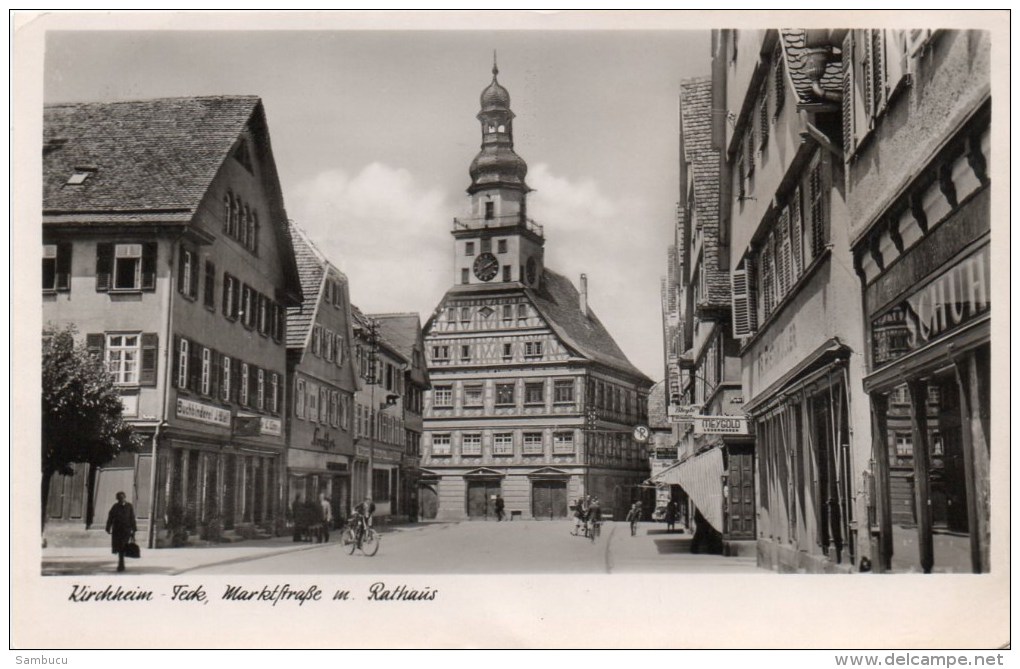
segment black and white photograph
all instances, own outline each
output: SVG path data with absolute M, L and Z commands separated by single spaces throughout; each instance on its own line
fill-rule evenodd
M 42 276 L 15 280 L 14 371 L 12 466 L 12 648 L 357 648 L 1002 649 L 1009 641 L 1008 200 L 1008 12 L 637 11 L 13 13 L 12 277 Z M 60 638 L 32 623 L 43 611 L 69 623 Z M 140 633 L 126 638 L 111 630 L 135 623 Z

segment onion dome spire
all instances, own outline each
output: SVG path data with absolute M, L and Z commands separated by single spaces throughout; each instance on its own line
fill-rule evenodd
M 508 187 L 526 192 L 530 190 L 524 181 L 528 166 L 513 150 L 512 122 L 515 114 L 510 110 L 510 94 L 498 81 L 499 70 L 494 50 L 491 82 L 482 92 L 480 98 L 480 111 L 477 116 L 481 124 L 482 136 L 481 150 L 472 162 L 469 172 L 473 181 L 467 192 L 473 193 L 486 188 Z

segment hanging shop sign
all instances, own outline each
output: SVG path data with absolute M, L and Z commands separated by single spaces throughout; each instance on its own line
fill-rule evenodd
M 636 425 L 633 430 L 633 439 L 639 443 L 646 443 L 650 436 L 650 431 L 648 427 L 644 425 Z
M 356 453 L 357 457 L 366 459 L 370 457 L 372 453 L 372 449 L 368 446 L 358 445 L 356 448 Z
M 963 259 L 916 291 L 906 297 L 871 323 L 873 356 L 876 366 L 892 361 L 924 346 L 961 325 L 990 311 L 990 269 L 989 246 L 985 245 L 979 250 Z
M 231 426 L 231 415 L 230 411 L 218 407 L 197 402 L 178 397 L 176 414 L 178 418 L 185 419 L 228 428 Z
M 673 423 L 690 422 L 694 420 L 694 416 L 701 410 L 701 405 L 691 404 L 693 405 L 674 405 L 672 404 L 667 406 L 667 415 L 669 422 Z
M 704 435 L 749 435 L 748 419 L 743 416 L 712 416 L 700 415 L 695 417 L 694 424 L 694 430 L 695 434 Z

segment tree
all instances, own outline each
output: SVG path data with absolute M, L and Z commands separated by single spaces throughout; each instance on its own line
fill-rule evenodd
M 76 328 L 72 325 L 60 330 L 44 332 L 42 368 L 42 458 L 42 526 L 45 527 L 47 500 L 52 474 L 73 475 L 75 464 L 104 465 L 124 450 L 135 451 L 141 443 L 130 425 L 123 420 L 123 404 L 102 359 L 89 353 L 83 343 L 75 341 Z

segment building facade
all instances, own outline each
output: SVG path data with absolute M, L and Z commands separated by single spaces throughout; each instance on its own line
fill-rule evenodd
M 739 337 L 743 402 L 755 440 L 758 564 L 782 571 L 847 571 L 860 567 L 860 557 L 868 555 L 868 536 L 859 530 L 867 512 L 863 476 L 870 457 L 868 407 L 860 382 L 864 372 L 864 342 L 859 313 L 845 306 L 859 301 L 859 283 L 853 274 L 841 133 L 842 69 L 834 51 L 819 61 L 821 44 L 841 40 L 839 31 L 771 30 L 749 31 L 726 30 L 713 32 L 713 78 L 725 116 L 718 115 L 717 128 L 726 149 L 726 187 L 721 197 L 730 252 L 734 334 Z
M 580 291 L 569 280 L 544 266 L 544 229 L 527 216 L 526 164 L 513 150 L 513 115 L 508 91 L 497 82 L 495 65 L 492 83 L 481 93 L 482 148 L 470 166 L 469 216 L 454 220 L 454 284 L 425 325 L 426 356 L 432 388 L 426 395 L 420 498 L 422 510 L 439 518 L 493 518 L 495 497 L 503 496 L 507 513 L 525 518 L 565 518 L 572 500 L 587 494 L 598 496 L 606 513 L 619 513 L 640 491 L 638 487 L 649 475 L 645 447 L 632 440 L 633 426 L 646 423 L 647 391 L 653 383 L 631 364 L 587 304 L 587 279 L 582 274 Z
M 682 82 L 680 94 L 680 194 L 677 224 L 665 289 L 674 295 L 666 304 L 666 326 L 672 355 L 667 358 L 666 378 L 672 382 L 670 402 L 674 416 L 678 463 L 656 476 L 656 480 L 682 487 L 690 501 L 689 515 L 702 519 L 726 539 L 749 540 L 755 539 L 754 464 L 753 442 L 743 421 L 739 344 L 732 330 L 729 250 L 720 228 L 720 183 L 721 153 L 712 125 L 713 79 L 701 78 Z M 700 417 L 733 417 L 724 425 Z
M 860 279 L 866 348 L 865 404 L 871 407 L 871 492 L 865 520 L 872 538 L 875 568 L 885 571 L 982 572 L 990 571 L 990 292 L 992 273 L 990 258 L 990 36 L 982 31 L 852 30 L 837 43 L 843 53 L 843 127 L 846 188 L 854 266 Z
M 287 499 L 293 508 L 298 502 L 317 502 L 320 494 L 325 494 L 332 506 L 334 518 L 345 518 L 351 506 L 351 473 L 354 456 L 354 399 L 359 386 L 352 353 L 353 332 L 348 282 L 346 276 L 330 263 L 299 227 L 291 223 L 290 227 L 304 298 L 302 306 L 287 308 L 288 388 L 287 416 Z
M 44 111 L 43 313 L 46 326 L 76 325 L 91 350 L 105 361 L 121 393 L 126 416 L 146 442 L 138 454 L 125 454 L 99 471 L 93 507 L 108 508 L 118 490 L 128 492 L 155 545 L 181 541 L 188 535 L 216 539 L 225 531 L 246 535 L 271 532 L 282 519 L 285 449 L 286 307 L 300 304 L 302 295 L 262 103 L 257 97 L 204 97 L 113 103 L 48 105 Z M 53 481 L 49 503 L 51 518 L 69 518 L 80 512 L 82 488 L 73 479 Z

